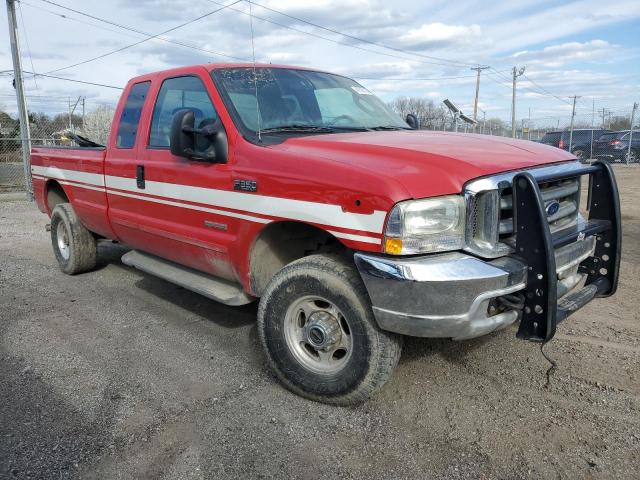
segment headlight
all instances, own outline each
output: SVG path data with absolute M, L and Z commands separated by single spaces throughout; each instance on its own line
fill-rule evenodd
M 464 245 L 465 210 L 463 196 L 453 195 L 421 200 L 414 200 L 402 202 L 395 205 L 388 217 L 385 233 L 384 253 L 399 255 L 408 254 L 429 253 L 462 249 Z

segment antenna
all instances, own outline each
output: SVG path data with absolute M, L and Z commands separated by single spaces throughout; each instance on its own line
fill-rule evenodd
M 257 82 L 256 64 L 255 57 L 254 34 L 253 23 L 252 6 L 252 2 L 249 0 L 247 0 L 249 7 L 250 24 L 251 36 L 252 58 L 253 68 L 253 74 L 254 88 L 256 100 L 257 131 L 258 141 L 261 142 L 261 116 L 259 102 Z

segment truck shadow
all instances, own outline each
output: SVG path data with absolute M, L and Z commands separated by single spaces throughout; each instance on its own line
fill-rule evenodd
M 185 310 L 205 320 L 213 322 L 224 328 L 239 328 L 256 322 L 257 302 L 239 307 L 230 307 L 210 299 L 162 279 L 125 265 L 121 261 L 121 256 L 131 250 L 119 244 L 103 241 L 98 244 L 98 259 L 97 270 L 113 265 L 136 274 L 140 279 L 136 281 L 135 285 L 142 290 L 164 301 L 170 302 L 181 309 Z
M 122 265 L 121 258 L 130 249 L 125 247 L 118 243 L 116 243 L 106 240 L 98 241 L 97 248 L 98 250 L 97 263 L 94 271 L 98 271 L 112 264 L 117 264 Z
M 435 355 L 443 357 L 449 362 L 462 364 L 466 362 L 466 357 L 477 349 L 485 347 L 486 343 L 491 341 L 494 336 L 504 334 L 504 332 L 498 332 L 469 340 L 461 341 L 457 341 L 446 338 L 429 338 L 405 337 L 403 351 L 399 364 L 407 363 Z
M 139 288 L 150 294 L 169 302 L 178 307 L 206 320 L 211 321 L 224 328 L 238 328 L 255 323 L 257 312 L 257 301 L 247 305 L 234 307 L 225 305 L 169 282 L 124 265 L 121 268 L 131 269 L 143 277 L 134 284 Z
M 120 268 L 133 272 L 141 278 L 135 282 L 136 287 L 164 301 L 169 302 L 178 307 L 189 312 L 205 321 L 210 321 L 223 328 L 234 329 L 255 324 L 257 315 L 258 302 L 238 307 L 227 306 L 164 280 L 123 264 L 120 259 L 129 249 L 119 244 L 108 242 L 100 242 L 99 247 L 99 259 L 97 269 L 102 269 L 109 265 L 116 265 Z M 408 363 L 435 355 L 443 357 L 453 363 L 462 363 L 466 361 L 465 357 L 477 349 L 482 347 L 496 335 L 504 334 L 504 331 L 465 341 L 454 341 L 450 339 L 440 339 L 405 337 L 403 351 L 399 364 Z M 252 341 L 257 341 L 257 332 L 253 326 L 249 334 Z

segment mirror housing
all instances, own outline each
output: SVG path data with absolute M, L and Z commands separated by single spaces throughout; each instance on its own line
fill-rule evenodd
M 224 127 L 218 117 L 211 123 L 199 128 L 195 128 L 195 115 L 193 111 L 189 109 L 180 109 L 174 115 L 172 121 L 170 133 L 170 151 L 174 155 L 196 161 L 201 161 L 215 163 L 226 163 L 228 154 L 227 136 Z M 204 140 L 208 141 L 209 145 L 203 149 L 198 148 L 198 143 Z
M 416 130 L 420 127 L 418 119 L 416 114 L 410 113 L 406 115 L 406 122 L 412 129 Z

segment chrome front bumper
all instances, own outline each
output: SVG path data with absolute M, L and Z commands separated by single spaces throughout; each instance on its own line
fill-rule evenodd
M 494 313 L 490 311 L 490 300 L 525 289 L 527 280 L 527 265 L 512 257 L 502 257 L 488 262 L 466 254 L 455 252 L 407 258 L 355 253 L 355 262 L 371 299 L 376 320 L 382 329 L 410 336 L 452 338 L 458 340 L 473 338 L 501 329 L 517 321 L 520 314 L 516 309 Z M 595 237 L 590 237 L 569 245 L 555 251 L 558 280 L 558 298 L 585 282 L 585 275 L 578 273 L 578 264 L 594 253 Z

